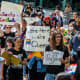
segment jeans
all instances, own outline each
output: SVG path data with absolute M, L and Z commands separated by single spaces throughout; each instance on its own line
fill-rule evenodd
M 26 67 L 27 66 L 23 65 L 23 75 L 26 75 Z
M 56 76 L 55 74 L 51 74 L 47 73 L 46 76 L 46 80 L 55 80 Z
M 26 75 L 26 67 L 27 66 L 23 65 L 23 75 Z M 28 54 L 30 53 L 26 53 L 26 56 L 30 55 Z M 28 63 L 29 62 L 25 63 L 28 64 Z

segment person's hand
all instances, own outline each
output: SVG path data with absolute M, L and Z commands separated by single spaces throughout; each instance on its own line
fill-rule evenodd
M 19 23 L 15 23 L 14 25 L 15 27 L 19 27 L 21 25 Z
M 0 37 L 3 37 L 4 35 L 4 34 L 0 28 Z
M 44 60 L 44 56 L 42 56 L 41 59 Z
M 12 55 L 13 53 L 12 52 L 8 52 L 8 54 Z
M 11 57 L 13 54 L 13 53 L 9 51 L 8 52 L 8 53 Z
M 26 65 L 27 61 L 27 59 L 25 57 L 24 60 L 22 62 L 23 65 Z

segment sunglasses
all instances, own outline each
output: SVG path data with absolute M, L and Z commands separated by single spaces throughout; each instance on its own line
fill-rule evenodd
M 6 27 L 8 30 L 8 28 L 11 29 L 11 27 Z

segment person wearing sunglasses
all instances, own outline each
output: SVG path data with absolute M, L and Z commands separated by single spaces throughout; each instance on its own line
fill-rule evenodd
M 10 25 L 6 25 L 5 28 L 4 36 L 5 38 L 10 37 L 15 37 L 15 33 L 11 32 L 11 30 L 12 26 Z

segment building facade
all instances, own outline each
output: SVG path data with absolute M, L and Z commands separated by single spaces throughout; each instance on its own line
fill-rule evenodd
M 9 2 L 19 3 L 21 1 L 25 2 L 23 1 L 30 2 L 34 2 L 35 7 L 38 6 L 43 6 L 45 8 L 55 8 L 57 4 L 58 5 L 59 5 L 62 10 L 64 10 L 68 2 L 70 2 L 71 5 L 73 10 L 75 10 L 79 11 L 80 9 L 80 0 L 0 0 L 1 1 L 11 1 Z

